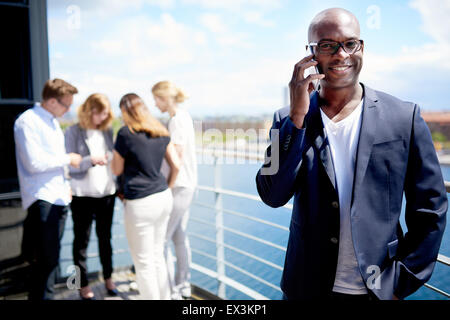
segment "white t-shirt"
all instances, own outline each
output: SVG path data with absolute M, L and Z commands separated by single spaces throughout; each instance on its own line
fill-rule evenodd
M 352 237 L 350 218 L 351 201 L 355 168 L 356 154 L 360 131 L 363 99 L 360 104 L 356 107 L 350 115 L 338 122 L 334 122 L 327 117 L 325 113 L 321 110 L 322 119 L 327 135 L 332 155 L 336 178 L 340 209 L 340 232 L 338 262 L 333 291 L 346 294 L 366 294 L 367 290 L 365 286 L 361 275 L 359 269 L 355 254 Z
M 116 190 L 111 169 L 109 163 L 106 165 L 97 165 L 89 168 L 86 175 L 81 179 L 71 179 L 71 187 L 74 196 L 83 197 L 91 197 L 98 198 L 114 194 Z M 99 130 L 87 130 L 87 139 L 86 143 L 88 147 L 91 156 L 103 156 L 108 152 L 103 133 Z
M 178 108 L 176 114 L 169 120 L 168 127 L 172 144 L 183 146 L 183 155 L 182 164 L 174 185 L 174 187 L 183 187 L 194 188 L 197 184 L 197 166 L 195 142 L 195 133 L 192 119 L 186 110 Z M 165 177 L 167 178 L 169 171 L 169 167 L 166 161 L 164 159 L 161 170 Z

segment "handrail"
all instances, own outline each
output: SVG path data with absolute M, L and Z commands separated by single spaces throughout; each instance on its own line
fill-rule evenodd
M 224 243 L 224 247 L 229 249 L 246 256 L 262 263 L 272 267 L 281 271 L 283 270 L 283 268 L 269 261 L 251 254 L 235 247 Z M 205 237 L 196 233 L 188 233 L 189 236 L 195 237 L 202 240 L 207 241 L 211 243 L 216 243 L 215 240 L 207 237 Z
M 257 201 L 262 201 L 259 199 L 255 199 L 254 196 L 246 194 L 242 195 L 241 193 L 229 190 L 218 188 L 213 188 L 209 187 L 199 186 L 198 189 L 201 190 L 224 194 L 241 198 L 249 199 Z M 450 297 L 450 294 L 427 283 L 424 286 L 448 298 Z M 447 266 L 450 266 L 450 258 L 442 254 L 438 254 L 437 262 L 441 263 Z M 286 248 L 274 244 L 265 240 L 256 237 L 251 239 L 277 248 L 286 251 Z M 251 238 L 254 236 L 250 236 L 238 231 L 225 227 L 222 228 L 225 230 L 234 233 L 247 238 Z M 195 202 L 196 206 L 198 203 L 199 205 L 213 209 L 214 207 L 203 203 L 199 203 Z M 446 181 L 445 184 L 447 189 L 449 193 L 450 183 Z M 233 212 L 232 210 L 222 209 L 222 211 L 226 212 L 228 211 Z M 250 218 L 255 221 L 253 218 L 242 214 L 239 214 Z M 195 220 L 201 220 L 200 218 Z
M 267 245 L 283 251 L 287 250 L 283 247 L 266 240 L 238 231 L 235 230 L 227 227 L 222 226 L 221 229 L 230 232 L 248 239 L 253 240 L 260 243 L 265 244 Z M 216 225 L 209 222 L 203 219 L 191 217 L 189 218 L 193 221 L 194 221 L 207 225 L 211 227 L 216 227 Z
M 427 283 L 425 283 L 424 286 L 440 294 L 446 296 L 444 297 L 450 298 L 450 294 L 429 284 Z
M 450 266 L 450 258 L 444 255 L 440 254 L 438 254 L 438 258 L 437 261 L 447 266 Z
M 208 191 L 223 194 L 225 195 L 238 197 L 246 199 L 252 200 L 263 203 L 263 202 L 259 196 L 249 194 L 230 190 L 219 188 L 204 186 L 199 185 L 198 187 L 197 185 L 197 189 L 203 191 Z M 280 208 L 284 208 L 292 210 L 293 209 L 293 205 L 288 203 L 283 206 Z
M 246 159 L 251 159 L 264 160 L 264 156 L 261 155 L 251 154 L 244 152 L 222 149 L 211 149 L 207 150 L 203 149 L 204 150 L 197 150 L 198 153 L 209 154 L 214 157 L 214 166 L 217 167 L 217 157 L 242 157 Z M 235 197 L 262 202 L 259 196 L 224 189 L 219 186 L 216 183 L 214 187 L 206 186 L 198 186 L 197 189 L 203 191 L 212 192 L 216 194 L 216 200 L 221 195 L 233 196 Z M 284 230 L 289 230 L 288 228 L 257 218 L 249 216 L 240 212 L 222 208 L 222 206 L 217 207 L 217 201 L 214 206 L 200 202 L 195 202 L 196 205 L 215 210 L 220 210 L 221 214 L 224 213 L 232 214 L 246 219 L 261 223 Z M 254 237 L 238 231 L 222 226 L 214 226 L 217 228 L 248 238 Z M 437 260 L 438 262 L 448 266 L 450 265 L 450 258 L 439 253 Z M 424 286 L 449 298 L 449 294 L 427 283 Z M 253 240 L 270 245 L 274 245 L 273 243 L 268 243 L 264 240 L 256 237 Z M 447 193 L 450 193 L 450 182 L 445 181 L 445 185 Z M 292 210 L 293 206 L 292 204 L 285 204 L 284 208 Z M 286 251 L 286 249 L 280 246 L 275 245 L 275 247 L 282 250 Z M 196 221 L 212 225 L 205 221 Z
M 21 195 L 20 192 L 10 192 L 8 193 L 0 193 L 0 200 L 17 200 L 21 199 Z
M 450 193 L 450 181 L 444 181 L 445 186 L 446 188 L 446 192 L 449 193 Z
M 280 230 L 289 231 L 289 228 L 288 228 L 284 226 L 273 223 L 263 219 L 257 218 L 241 213 L 237 211 L 226 209 L 222 209 L 224 213 L 226 213 L 244 218 L 248 220 L 254 221 L 257 222 L 280 229 Z M 199 202 L 195 202 L 196 205 L 211 209 L 214 209 L 214 206 L 205 203 Z
M 233 264 L 224 260 L 217 259 L 217 258 L 211 255 L 199 250 L 192 248 L 191 247 L 191 251 L 203 256 L 207 257 L 213 260 L 215 260 L 219 263 L 223 263 L 223 264 L 232 268 L 268 286 L 276 290 L 281 292 L 281 289 L 277 286 L 276 286 L 269 282 L 245 270 L 236 266 Z

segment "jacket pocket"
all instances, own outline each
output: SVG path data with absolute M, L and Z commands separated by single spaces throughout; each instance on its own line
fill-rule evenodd
M 397 139 L 395 140 L 387 141 L 373 144 L 373 145 L 372 153 L 378 153 L 382 152 L 383 153 L 389 151 L 402 151 L 406 149 L 406 147 L 405 143 L 403 139 Z

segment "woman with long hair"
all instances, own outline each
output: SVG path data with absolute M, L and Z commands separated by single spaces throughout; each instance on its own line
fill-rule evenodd
M 142 299 L 149 300 L 170 299 L 170 290 L 167 267 L 164 256 L 164 245 L 169 215 L 172 209 L 173 199 L 169 188 L 173 186 L 179 170 L 179 160 L 166 128 L 156 119 L 152 116 L 141 98 L 132 92 L 122 97 L 120 104 L 123 120 L 125 125 L 119 130 L 114 148 L 112 165 L 113 171 L 116 176 L 123 174 L 124 211 L 124 218 L 126 234 L 136 273 L 136 281 Z M 167 179 L 161 174 L 160 169 L 164 158 L 170 166 L 170 172 Z
M 83 104 L 78 108 L 78 123 L 68 128 L 65 133 L 66 151 L 80 154 L 83 158 L 79 168 L 70 167 L 72 198 L 71 206 L 74 236 L 73 245 L 73 256 L 74 264 L 79 267 L 81 284 L 80 295 L 83 300 L 94 300 L 94 294 L 88 285 L 87 274 L 87 251 L 93 219 L 96 221 L 96 232 L 98 240 L 99 251 L 107 293 L 112 296 L 117 296 L 117 291 L 111 277 L 113 269 L 112 262 L 111 230 L 114 210 L 116 188 L 110 165 L 112 159 L 113 139 L 113 134 L 111 126 L 113 115 L 108 98 L 102 94 L 96 93 L 89 96 Z
M 165 253 L 169 271 L 172 299 L 180 299 L 183 297 L 187 298 L 191 296 L 190 275 L 191 252 L 188 238 L 186 234 L 186 230 L 189 216 L 189 208 L 191 204 L 197 183 L 197 166 L 195 144 L 195 133 L 192 119 L 189 114 L 185 109 L 179 107 L 178 104 L 183 102 L 187 98 L 184 92 L 170 81 L 162 81 L 155 84 L 152 88 L 152 92 L 156 105 L 161 112 L 167 112 L 170 117 L 168 124 L 171 139 L 181 160 L 181 164 L 180 171 L 172 189 L 174 203 L 167 229 Z M 173 242 L 176 256 L 176 268 L 174 273 L 173 269 L 173 258 L 169 245 L 171 241 Z

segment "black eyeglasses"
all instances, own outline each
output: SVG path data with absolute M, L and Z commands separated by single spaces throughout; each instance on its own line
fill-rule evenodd
M 327 55 L 333 55 L 338 52 L 339 48 L 342 47 L 345 52 L 349 54 L 353 54 L 361 49 L 363 44 L 363 40 L 351 39 L 343 42 L 339 42 L 330 40 L 324 40 L 317 43 L 313 42 L 306 45 L 306 49 L 311 47 L 318 52 L 316 53 Z

